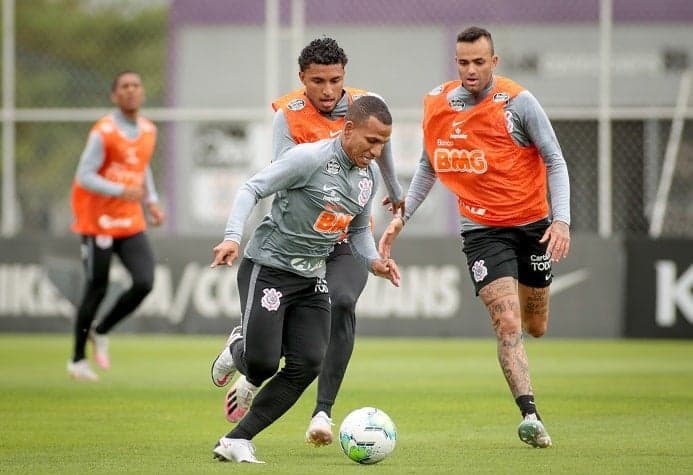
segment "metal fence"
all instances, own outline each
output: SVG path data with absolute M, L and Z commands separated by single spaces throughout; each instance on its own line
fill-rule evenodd
M 394 118 L 393 145 L 403 186 L 408 184 L 420 153 L 422 96 L 441 82 L 457 78 L 453 60 L 456 33 L 474 23 L 492 31 L 500 60 L 498 73 L 512 77 L 530 90 L 546 108 L 562 146 L 571 173 L 573 230 L 587 233 L 692 237 L 693 233 L 693 112 L 688 71 L 693 67 L 693 10 L 688 0 L 583 0 L 579 2 L 556 2 L 549 0 L 349 0 L 270 0 L 251 2 L 240 0 L 163 0 L 144 2 L 128 0 L 2 0 L 2 235 L 28 233 L 67 234 L 70 220 L 69 187 L 92 121 L 109 111 L 109 87 L 113 74 L 126 68 L 140 71 L 149 97 L 143 113 L 159 125 L 159 140 L 154 169 L 159 191 L 171 219 L 161 234 L 220 236 L 235 189 L 247 177 L 269 161 L 269 100 L 298 85 L 296 58 L 301 48 L 312 38 L 326 34 L 337 39 L 349 56 L 346 84 L 379 92 L 390 103 Z M 407 235 L 456 234 L 456 209 L 450 194 L 438 186 L 413 220 Z M 385 222 L 385 211 L 375 220 Z

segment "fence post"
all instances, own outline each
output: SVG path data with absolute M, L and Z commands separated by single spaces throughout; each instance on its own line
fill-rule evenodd
M 3 0 L 2 11 L 3 24 L 2 47 L 3 60 L 2 69 L 2 99 L 3 103 L 2 118 L 2 214 L 1 233 L 3 237 L 10 237 L 18 232 L 18 209 L 16 189 L 15 142 L 15 40 L 15 23 L 14 0 Z

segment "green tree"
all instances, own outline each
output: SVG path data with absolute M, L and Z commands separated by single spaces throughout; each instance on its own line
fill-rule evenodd
M 109 94 L 112 78 L 119 71 L 129 69 L 139 71 L 147 88 L 147 106 L 160 106 L 164 103 L 165 80 L 167 8 L 161 2 L 152 4 L 133 0 L 110 2 L 87 0 L 26 0 L 16 2 L 16 108 L 50 108 L 111 107 Z M 87 122 L 53 123 L 47 122 L 18 123 L 16 154 L 18 177 L 18 192 L 23 223 L 22 232 L 48 231 L 67 233 L 70 213 L 69 204 L 70 184 L 91 123 Z

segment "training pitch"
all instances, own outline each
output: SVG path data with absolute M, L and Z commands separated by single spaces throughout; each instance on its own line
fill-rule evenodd
M 693 345 L 690 341 L 541 339 L 526 341 L 537 404 L 555 445 L 548 449 L 533 449 L 520 442 L 515 431 L 521 419 L 497 364 L 495 342 L 487 339 L 380 339 L 360 337 L 333 414 L 335 434 L 343 417 L 354 408 L 368 405 L 383 408 L 396 423 L 399 434 L 395 452 L 379 465 L 361 466 L 345 458 L 337 442 L 316 450 L 302 441 L 315 399 L 315 383 L 287 414 L 255 438 L 258 456 L 266 465 L 240 465 L 213 461 L 211 449 L 217 440 L 231 428 L 222 415 L 223 390 L 212 386 L 208 369 L 226 337 L 117 334 L 111 336 L 112 370 L 102 373 L 99 383 L 74 382 L 67 378 L 66 365 L 72 343 L 69 335 L 0 334 L 0 473 L 26 474 L 45 473 L 255 473 L 335 475 L 345 473 L 412 474 L 463 473 L 516 474 L 584 474 L 693 473 Z

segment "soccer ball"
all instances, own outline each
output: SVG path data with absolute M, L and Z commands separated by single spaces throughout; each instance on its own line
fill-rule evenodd
M 364 407 L 355 410 L 348 414 L 342 423 L 339 430 L 340 444 L 345 454 L 352 460 L 361 464 L 374 464 L 383 460 L 394 450 L 397 437 L 397 428 L 389 416 L 381 410 L 373 407 Z

